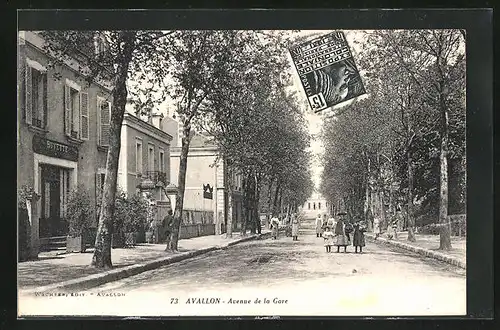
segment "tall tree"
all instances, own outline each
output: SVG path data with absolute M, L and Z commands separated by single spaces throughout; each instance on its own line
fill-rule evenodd
M 42 33 L 46 41 L 44 48 L 53 57 L 53 66 L 59 66 L 70 61 L 76 61 L 79 73 L 90 83 L 96 81 L 110 81 L 112 103 L 109 133 L 107 137 L 109 139 L 106 164 L 106 171 L 104 186 L 99 214 L 99 219 L 92 265 L 98 268 L 107 268 L 112 267 L 111 252 L 111 238 L 117 180 L 117 174 L 120 148 L 121 126 L 128 94 L 127 81 L 133 72 L 132 68 L 142 62 L 146 56 L 163 51 L 161 40 L 170 32 L 152 31 L 145 32 L 137 31 L 51 31 Z
M 462 33 L 458 30 L 426 30 L 406 31 L 376 31 L 369 40 L 374 43 L 380 53 L 380 59 L 390 54 L 392 58 L 391 62 L 401 68 L 412 81 L 418 89 L 429 109 L 435 109 L 435 115 L 438 123 L 439 140 L 439 160 L 440 166 L 439 203 L 440 249 L 451 250 L 450 226 L 448 216 L 448 188 L 449 182 L 448 175 L 449 169 L 448 160 L 449 156 L 450 108 L 450 102 L 458 103 L 453 101 L 452 85 L 463 88 L 463 84 L 458 83 L 451 78 L 459 76 L 454 71 L 459 68 L 456 64 L 464 60 L 465 47 Z

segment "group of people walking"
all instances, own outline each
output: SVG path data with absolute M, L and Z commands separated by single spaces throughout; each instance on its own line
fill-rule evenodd
M 293 213 L 289 215 L 285 215 L 284 221 L 287 226 L 287 236 L 291 236 L 294 241 L 297 241 L 298 239 L 300 220 L 299 215 Z M 279 235 L 279 231 L 280 221 L 277 215 L 273 215 L 270 221 L 270 227 L 272 231 L 272 239 L 278 239 Z
M 322 219 L 320 213 L 315 221 L 316 236 L 324 238 L 324 245 L 327 252 L 331 252 L 333 246 L 337 246 L 337 252 L 340 252 L 340 248 L 343 247 L 345 253 L 347 250 L 347 246 L 351 244 L 351 233 L 352 235 L 352 244 L 355 248 L 355 253 L 362 252 L 362 249 L 365 245 L 365 241 L 364 232 L 366 231 L 366 227 L 360 222 L 352 224 L 346 219 L 346 213 L 338 213 L 336 217 L 331 216 L 327 220 L 325 214 Z

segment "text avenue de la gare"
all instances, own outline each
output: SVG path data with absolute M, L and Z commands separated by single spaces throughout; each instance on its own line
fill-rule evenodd
M 230 298 L 226 301 L 219 298 L 193 298 L 189 297 L 185 302 L 185 304 L 288 304 L 288 300 L 279 298 L 270 298 L 240 299 L 236 299 Z M 172 298 L 170 303 L 174 304 L 178 303 L 178 298 Z

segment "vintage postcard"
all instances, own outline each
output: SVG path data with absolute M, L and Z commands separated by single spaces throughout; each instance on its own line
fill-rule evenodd
M 467 232 L 466 90 L 467 64 L 466 30 L 458 29 L 331 29 L 193 29 L 137 30 L 22 29 L 18 33 L 18 316 L 117 316 L 121 317 L 242 316 L 258 318 L 308 316 L 463 316 L 467 314 L 466 236 Z

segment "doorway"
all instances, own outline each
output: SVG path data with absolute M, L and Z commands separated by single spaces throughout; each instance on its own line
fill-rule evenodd
M 40 166 L 41 168 L 41 202 L 40 233 L 40 237 L 50 237 L 66 235 L 68 227 L 63 217 L 64 206 L 67 198 L 67 194 L 69 187 L 69 177 L 67 169 L 51 165 L 44 164 Z

